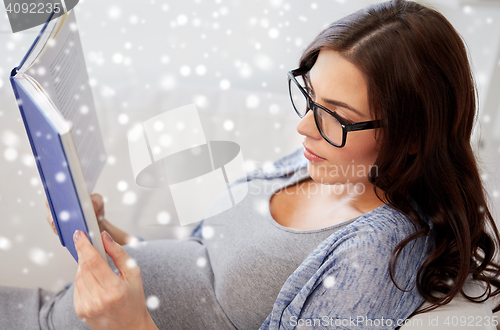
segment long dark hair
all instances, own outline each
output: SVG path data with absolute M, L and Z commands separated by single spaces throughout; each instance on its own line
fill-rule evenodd
M 312 68 L 322 48 L 332 49 L 340 53 L 365 75 L 371 115 L 382 120 L 381 150 L 375 163 L 379 175 L 370 172 L 369 179 L 377 193 L 376 186 L 383 190 L 389 205 L 409 217 L 420 229 L 400 242 L 393 251 L 389 265 L 390 276 L 395 284 L 393 274 L 398 257 L 405 245 L 421 236 L 435 235 L 435 247 L 418 271 L 417 289 L 431 305 L 415 314 L 426 312 L 446 304 L 460 292 L 470 301 L 481 302 L 500 293 L 499 266 L 493 258 L 500 242 L 500 236 L 486 202 L 486 193 L 481 180 L 470 140 L 476 114 L 477 91 L 469 65 L 466 48 L 460 36 L 446 18 L 435 10 L 410 1 L 395 0 L 372 5 L 335 22 L 321 32 L 305 50 L 300 60 L 300 68 L 306 72 Z M 461 290 L 470 273 L 474 280 L 485 281 L 487 289 L 482 297 L 470 297 Z M 410 197 L 416 202 L 423 213 L 434 222 L 432 232 L 412 205 Z M 439 297 L 433 296 L 432 291 L 444 293 Z M 500 311 L 500 304 L 493 311 Z

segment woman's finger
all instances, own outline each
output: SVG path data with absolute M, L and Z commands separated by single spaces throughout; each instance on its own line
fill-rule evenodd
M 119 278 L 113 271 L 107 263 L 101 256 L 90 242 L 85 234 L 81 231 L 77 230 L 74 235 L 75 247 L 80 259 L 80 255 L 83 258 L 89 271 L 91 272 L 101 287 L 109 288 L 114 286 L 119 282 Z
M 75 311 L 78 317 L 84 319 L 89 316 L 92 312 L 93 308 L 93 301 L 92 296 L 89 291 L 83 279 L 81 272 L 80 266 L 79 265 L 77 273 L 75 277 L 74 290 L 74 305 Z
M 51 225 L 52 229 L 55 234 L 58 235 L 56 227 L 53 221 L 52 220 Z
M 120 276 L 125 278 L 125 280 L 130 279 L 135 279 L 140 278 L 140 269 L 136 264 L 133 259 L 130 258 L 121 245 L 113 241 L 110 235 L 106 231 L 102 231 L 101 235 L 103 242 L 104 247 L 107 253 L 112 259 L 115 265 L 120 272 Z
M 77 249 L 79 268 L 78 266 L 79 272 L 77 272 L 81 277 L 88 291 L 93 297 L 97 297 L 98 295 L 102 293 L 103 289 L 101 285 L 97 280 L 81 253 Z
M 98 220 L 100 221 L 104 220 L 104 201 L 103 197 L 99 194 L 92 194 L 91 196 L 91 200 L 92 200 L 95 213 Z

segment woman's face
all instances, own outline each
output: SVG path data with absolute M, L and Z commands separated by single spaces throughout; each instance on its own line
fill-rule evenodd
M 305 147 L 325 160 L 313 161 L 309 160 L 308 167 L 309 174 L 315 182 L 327 184 L 357 184 L 358 191 L 368 183 L 368 174 L 376 159 L 379 152 L 379 145 L 375 139 L 376 129 L 350 132 L 347 134 L 346 143 L 343 148 L 337 148 L 324 140 L 317 128 L 312 110 L 308 112 L 297 125 L 297 130 L 300 134 L 305 136 L 303 143 Z M 319 54 L 317 60 L 310 72 L 310 81 L 313 92 L 313 101 L 338 114 L 349 123 L 354 123 L 368 121 L 376 119 L 370 117 L 367 88 L 363 75 L 356 66 L 343 57 L 338 52 L 328 49 L 322 49 Z M 333 105 L 327 101 L 332 100 L 342 102 L 355 109 L 358 113 L 343 107 Z

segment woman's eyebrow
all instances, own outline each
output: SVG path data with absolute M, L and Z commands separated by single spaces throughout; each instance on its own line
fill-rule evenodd
M 345 103 L 340 101 L 323 98 L 320 98 L 326 103 L 328 103 L 332 105 L 342 107 L 347 109 L 355 113 L 361 117 L 366 118 L 367 116 L 349 105 Z M 306 75 L 307 81 L 308 83 L 313 93 L 314 93 L 314 88 L 308 72 L 307 77 Z
M 340 101 L 323 98 L 320 98 L 326 103 L 345 108 L 355 113 L 361 117 L 366 117 L 366 115 L 357 110 L 345 103 Z

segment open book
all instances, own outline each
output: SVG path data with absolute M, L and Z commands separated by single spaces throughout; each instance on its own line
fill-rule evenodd
M 106 160 L 106 155 L 96 113 L 73 10 L 57 18 L 47 21 L 20 65 L 12 70 L 10 79 L 19 107 L 58 234 L 62 245 L 66 247 L 78 262 L 78 257 L 74 246 L 73 235 L 76 229 L 85 232 L 94 246 L 104 259 L 107 260 L 90 196 Z

